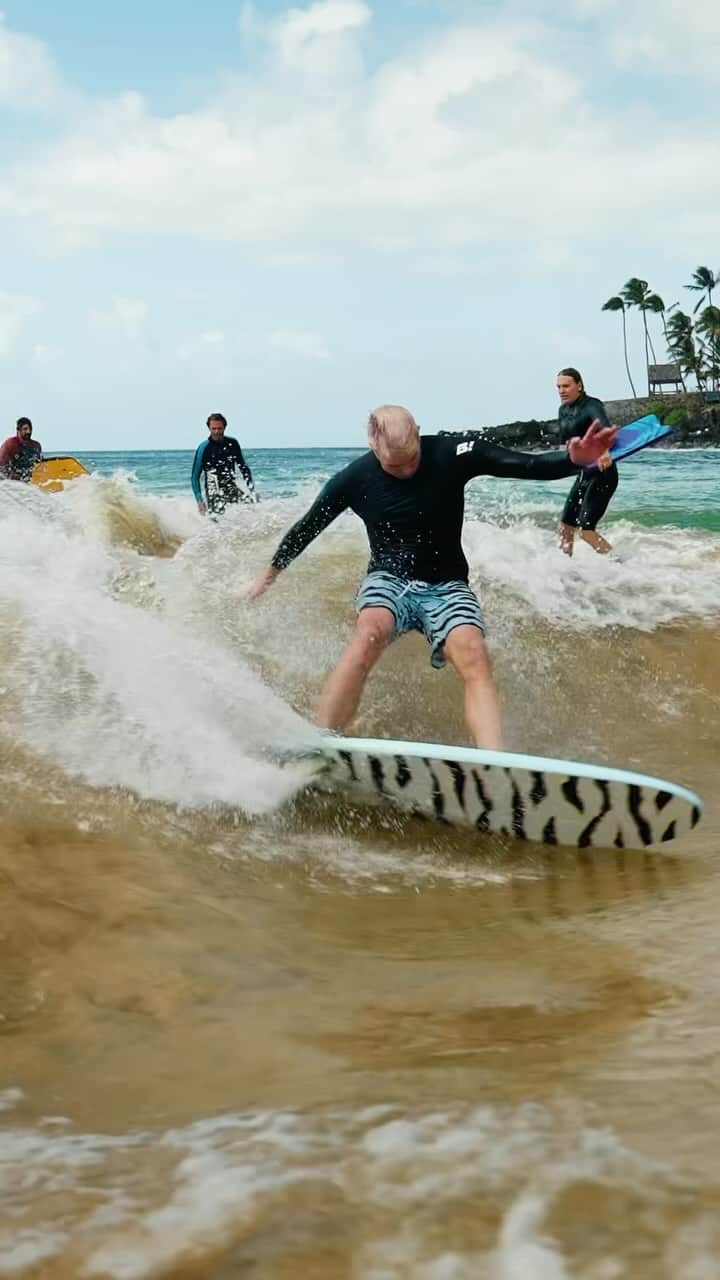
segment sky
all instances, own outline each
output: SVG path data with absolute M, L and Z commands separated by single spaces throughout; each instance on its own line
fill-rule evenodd
M 720 144 L 716 114 L 720 77 L 720 4 L 713 0 L 374 0 L 317 0 L 292 7 L 273 1 L 123 0 L 122 6 L 77 0 L 3 0 L 0 47 L 0 435 L 12 434 L 16 417 L 29 414 L 46 451 L 195 447 L 211 410 L 224 413 L 246 447 L 362 444 L 367 411 L 383 401 L 408 405 L 425 431 L 554 416 L 556 371 L 565 364 L 580 367 L 590 392 L 608 400 L 628 394 L 619 315 L 601 312 L 602 303 L 636 274 L 672 304 L 695 305 L 685 286 L 697 265 L 720 266 Z M 628 316 L 632 366 L 638 385 L 644 376 L 640 316 Z

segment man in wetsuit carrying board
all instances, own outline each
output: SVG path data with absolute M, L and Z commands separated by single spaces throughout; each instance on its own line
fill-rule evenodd
M 227 422 L 223 414 L 213 413 L 206 419 L 210 436 L 197 447 L 192 468 L 191 483 L 200 514 L 221 515 L 227 506 L 241 502 L 257 502 L 258 498 L 250 469 L 244 458 L 238 440 L 225 435 Z
M 502 448 L 480 440 L 430 436 L 421 438 L 413 416 L 404 407 L 385 405 L 371 413 L 368 425 L 369 451 L 328 480 L 312 507 L 285 535 L 268 568 L 257 577 L 246 595 L 250 601 L 259 597 L 320 532 L 349 507 L 365 522 L 371 553 L 368 571 L 355 600 L 358 614 L 355 632 L 322 690 L 317 719 L 321 727 L 342 731 L 354 717 L 368 674 L 388 644 L 404 631 L 421 630 L 431 645 L 431 665 L 441 668 L 448 658 L 463 681 L 465 714 L 470 733 L 477 746 L 499 749 L 502 743 L 500 710 L 484 639 L 485 626 L 479 601 L 468 585 L 468 565 L 461 546 L 465 484 L 478 475 L 550 481 L 575 474 L 580 467 L 593 464 L 613 443 L 616 429 L 591 425 L 582 438 L 573 438 L 564 450 L 532 455 Z
M 581 473 L 570 490 L 561 515 L 558 532 L 560 549 L 568 556 L 572 556 L 576 532 L 599 554 L 606 554 L 612 550 L 611 545 L 597 530 L 597 524 L 605 513 L 618 484 L 618 469 L 608 452 L 599 459 L 597 470 Z M 586 392 L 582 378 L 577 369 L 568 366 L 558 373 L 556 383 L 561 403 L 558 415 L 561 442 L 565 443 L 574 436 L 582 434 L 592 422 L 597 422 L 603 427 L 611 426 L 604 405 L 598 398 L 589 396 Z

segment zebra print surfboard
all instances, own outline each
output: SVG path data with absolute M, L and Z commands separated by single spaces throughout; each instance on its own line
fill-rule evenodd
M 625 770 L 511 753 L 441 745 L 341 737 L 322 733 L 318 743 L 301 755 L 317 755 L 323 784 L 349 792 L 359 800 L 377 802 L 389 801 L 409 811 L 443 823 L 545 844 L 574 847 L 639 848 L 670 841 L 689 832 L 699 822 L 703 804 L 696 794 L 671 782 Z

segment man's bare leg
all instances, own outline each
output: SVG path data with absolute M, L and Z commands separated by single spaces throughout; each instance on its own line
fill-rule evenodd
M 343 652 L 336 666 L 327 679 L 320 696 L 316 720 L 321 727 L 342 731 L 352 720 L 359 704 L 367 677 L 394 635 L 396 622 L 391 611 L 382 607 L 368 607 L 361 610 L 356 622 L 355 632 Z
M 451 631 L 444 645 L 445 655 L 455 668 L 464 683 L 464 703 L 465 717 L 471 736 L 477 746 L 490 749 L 502 749 L 502 728 L 499 701 L 492 675 L 489 657 L 482 633 L 478 627 L 462 624 Z
M 612 550 L 611 544 L 601 535 L 595 530 L 580 530 L 580 537 L 591 546 L 593 550 L 599 554 L 606 554 Z
M 558 527 L 558 544 L 562 552 L 568 556 L 572 556 L 573 553 L 574 541 L 576 531 L 575 527 L 561 522 Z

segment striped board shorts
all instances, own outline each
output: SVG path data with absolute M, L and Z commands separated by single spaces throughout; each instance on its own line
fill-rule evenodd
M 359 587 L 355 603 L 358 614 L 367 607 L 384 607 L 394 615 L 396 637 L 414 629 L 424 634 L 431 647 L 431 665 L 435 668 L 445 667 L 444 644 L 451 631 L 461 625 L 475 626 L 485 635 L 485 622 L 479 601 L 466 582 L 459 580 L 435 584 L 421 581 L 407 581 L 385 571 L 374 571 L 367 575 Z

